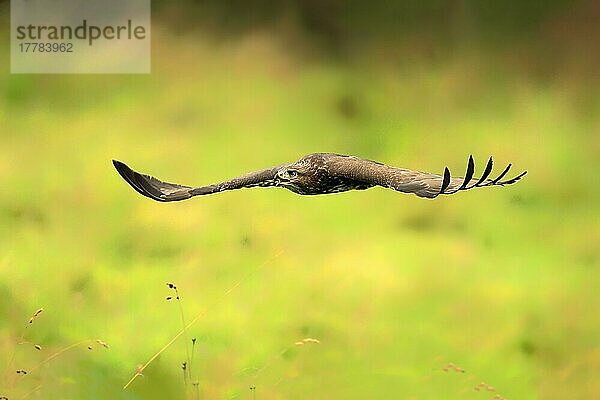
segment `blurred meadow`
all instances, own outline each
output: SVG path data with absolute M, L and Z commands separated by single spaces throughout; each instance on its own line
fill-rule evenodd
M 600 178 L 600 5 L 595 1 L 505 2 L 478 1 L 391 2 L 294 1 L 153 2 L 151 75 L 9 75 L 9 4 L 0 1 L 0 267 L 0 395 L 11 399 L 592 399 L 600 397 Z M 352 154 L 399 166 L 440 173 L 446 164 L 454 174 L 462 174 L 471 153 L 480 172 L 493 154 L 498 173 L 506 162 L 530 172 L 518 185 L 472 191 L 431 201 L 380 189 L 304 198 L 282 189 L 247 189 L 164 205 L 139 196 L 117 175 L 110 162 L 114 158 L 163 179 L 191 185 L 214 182 L 319 151 Z M 200 316 L 190 329 L 150 364 L 126 390 L 122 388 L 144 363 L 182 329 L 182 314 L 186 323 Z M 184 379 L 182 363 L 187 361 L 191 377 Z M 166 282 L 177 284 L 178 300 Z M 39 307 L 45 311 L 28 323 Z M 297 344 L 308 337 L 319 342 Z

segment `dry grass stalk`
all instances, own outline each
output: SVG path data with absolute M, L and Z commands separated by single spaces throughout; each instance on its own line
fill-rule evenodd
M 127 389 L 134 381 L 137 377 L 142 375 L 144 370 L 161 354 L 165 351 L 195 323 L 206 314 L 206 311 L 202 311 L 191 321 L 187 324 L 164 346 L 158 351 L 144 364 L 139 368 L 137 368 L 135 373 L 128 382 L 124 385 L 123 390 Z M 219 300 L 220 301 L 226 297 L 234 290 L 241 285 L 242 281 L 246 279 L 254 273 L 281 255 L 284 251 L 279 251 L 278 253 L 264 262 L 256 268 L 256 270 L 249 272 L 244 278 L 239 280 L 231 287 L 223 293 Z
M 31 324 L 35 321 L 34 320 L 38 318 L 38 316 L 45 310 L 42 308 L 40 308 L 33 314 L 29 321 L 29 324 Z

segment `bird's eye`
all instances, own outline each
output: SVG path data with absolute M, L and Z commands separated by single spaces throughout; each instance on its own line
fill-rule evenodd
M 297 171 L 295 170 L 288 170 L 287 173 L 290 178 L 295 178 L 297 175 Z

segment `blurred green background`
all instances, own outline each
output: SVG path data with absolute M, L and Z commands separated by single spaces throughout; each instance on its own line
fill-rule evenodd
M 600 394 L 600 253 L 600 76 L 600 3 L 592 1 L 349 1 L 153 1 L 152 75 L 9 75 L 9 2 L 0 2 L 0 183 L 0 394 L 12 399 L 390 399 L 594 399 Z M 284 190 L 252 188 L 173 204 L 159 204 L 136 194 L 117 175 L 109 161 L 117 158 L 142 171 L 185 184 L 205 184 L 288 161 L 317 150 L 353 154 L 395 165 L 438 173 L 447 165 L 455 174 L 463 171 L 470 153 L 482 169 L 488 156 L 530 171 L 520 184 L 502 189 L 477 190 L 430 201 L 381 189 L 305 198 Z M 186 334 L 160 355 L 126 391 L 121 389 L 140 366 L 181 330 L 181 310 L 186 321 L 202 315 Z M 182 368 L 192 338 L 196 338 L 191 382 L 184 382 Z M 177 283 L 182 302 L 165 300 L 173 294 L 164 283 Z M 304 338 L 317 338 L 321 344 L 294 345 Z M 496 391 L 474 390 L 480 381 L 493 386 Z M 109 343 L 109 350 L 88 341 L 98 338 Z M 45 311 L 30 325 L 29 318 L 41 306 Z M 443 371 L 452 362 L 466 372 Z

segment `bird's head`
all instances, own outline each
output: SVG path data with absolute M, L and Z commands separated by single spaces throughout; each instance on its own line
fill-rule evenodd
M 297 162 L 281 167 L 276 174 L 275 179 L 277 186 L 281 186 L 298 193 L 304 192 L 305 188 L 309 187 L 311 183 L 311 176 L 308 163 Z

